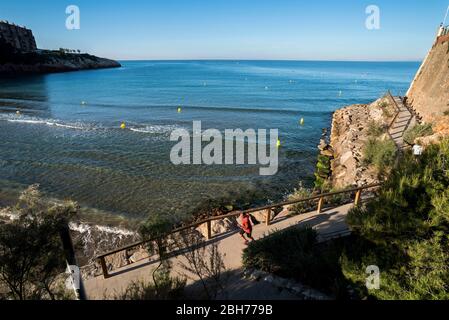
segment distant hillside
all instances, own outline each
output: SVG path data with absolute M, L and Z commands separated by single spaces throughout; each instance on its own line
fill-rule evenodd
M 110 68 L 121 67 L 119 63 L 115 61 L 86 54 L 78 54 L 66 53 L 62 51 L 56 51 L 44 50 L 33 52 L 24 53 L 18 51 L 7 43 L 0 41 L 0 75 L 42 73 L 49 73 L 73 71 L 92 69 Z

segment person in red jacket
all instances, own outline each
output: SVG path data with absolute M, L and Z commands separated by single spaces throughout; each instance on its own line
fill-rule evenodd
M 240 219 L 241 223 L 240 228 L 241 228 L 240 233 L 241 236 L 244 240 L 246 245 L 249 241 L 245 238 L 245 234 L 251 241 L 255 241 L 254 240 L 252 236 L 252 223 L 250 215 L 248 213 L 242 212 L 240 215 Z

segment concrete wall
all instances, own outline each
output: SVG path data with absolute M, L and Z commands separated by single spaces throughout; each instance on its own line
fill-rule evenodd
M 432 122 L 443 115 L 445 111 L 449 111 L 449 29 L 439 30 L 439 35 L 429 53 L 418 72 L 407 94 L 408 103 L 412 106 L 425 122 Z
M 37 50 L 35 39 L 31 30 L 22 27 L 7 23 L 7 22 L 0 21 L 0 39 L 9 44 L 21 52 L 31 52 Z

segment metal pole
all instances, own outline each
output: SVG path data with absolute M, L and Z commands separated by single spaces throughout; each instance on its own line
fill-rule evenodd
M 445 25 L 449 12 L 449 6 L 448 6 L 445 17 L 443 21 L 443 27 L 445 27 Z
M 71 270 L 70 266 L 78 266 L 76 260 L 75 251 L 73 247 L 73 244 L 68 223 L 60 231 L 60 236 L 64 251 L 67 265 L 69 270 Z M 77 300 L 87 300 L 84 288 L 82 278 L 80 273 L 79 276 L 79 289 L 75 286 L 73 287 Z

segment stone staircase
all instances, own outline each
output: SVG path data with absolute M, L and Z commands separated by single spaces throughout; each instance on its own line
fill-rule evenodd
M 388 131 L 391 137 L 397 146 L 398 150 L 402 150 L 407 147 L 403 139 L 404 134 L 406 130 L 407 130 L 414 119 L 413 115 L 405 105 L 400 97 L 393 97 L 396 104 L 399 112 L 391 126 Z

